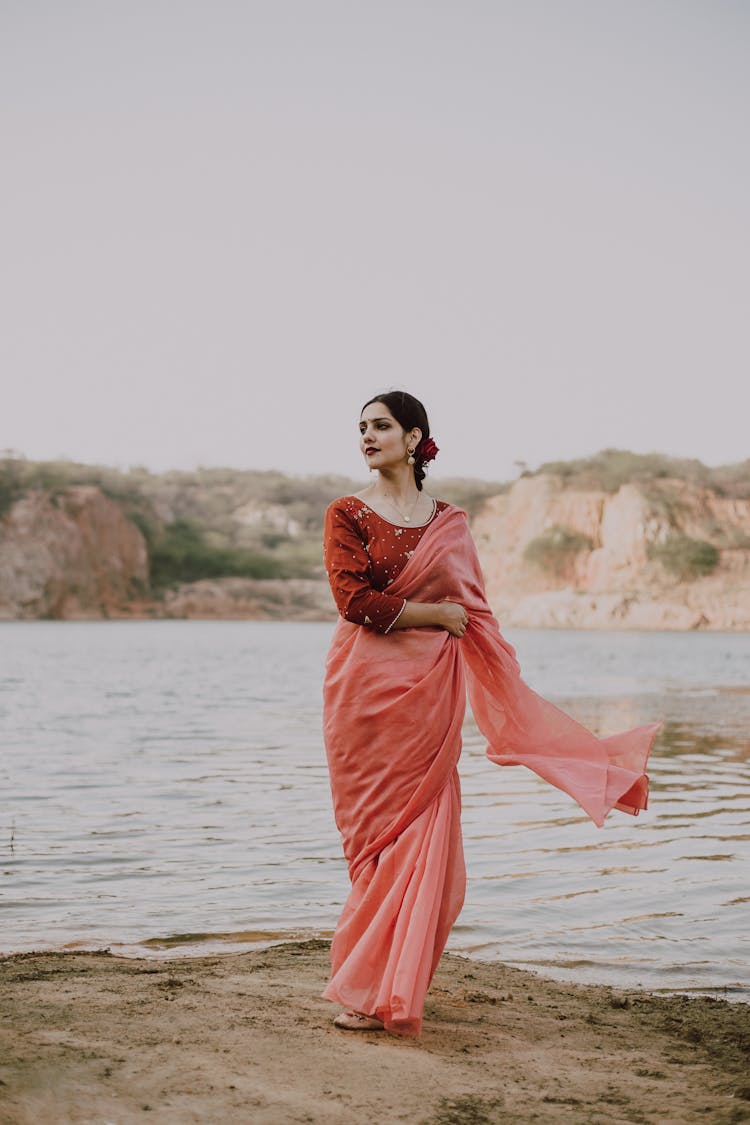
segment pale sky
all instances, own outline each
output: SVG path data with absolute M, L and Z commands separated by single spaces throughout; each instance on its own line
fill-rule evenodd
M 725 463 L 750 458 L 750 133 L 750 5 L 743 0 L 491 0 L 204 0 L 0 0 L 0 450 L 158 470 L 203 465 L 366 476 L 357 447 L 359 407 L 378 390 L 403 387 L 425 400 L 439 447 L 435 475 L 511 478 L 514 462 L 578 457 L 611 446 Z

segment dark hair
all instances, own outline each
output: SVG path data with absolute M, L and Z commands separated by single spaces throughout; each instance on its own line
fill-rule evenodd
M 373 397 L 363 405 L 362 412 L 368 406 L 374 403 L 383 403 L 406 432 L 416 427 L 421 430 L 422 437 L 414 452 L 415 462 L 413 467 L 415 479 L 418 490 L 422 491 L 422 482 L 426 475 L 419 452 L 421 445 L 430 435 L 429 423 L 426 411 L 422 403 L 409 393 L 400 391 L 391 391 Z

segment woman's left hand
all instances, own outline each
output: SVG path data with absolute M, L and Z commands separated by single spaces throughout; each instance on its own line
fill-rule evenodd
M 469 621 L 469 616 L 464 607 L 457 603 L 448 601 L 440 603 L 441 617 L 441 625 L 445 629 L 452 635 L 458 638 L 462 638 L 466 631 Z

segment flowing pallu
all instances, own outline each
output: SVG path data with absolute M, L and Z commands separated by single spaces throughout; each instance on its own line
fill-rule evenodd
M 426 991 L 464 899 L 465 875 L 460 824 L 460 790 L 457 770 L 467 689 L 474 717 L 488 743 L 487 757 L 500 765 L 524 765 L 575 799 L 598 827 L 613 807 L 634 814 L 647 807 L 648 779 L 644 771 L 659 722 L 600 739 L 523 682 L 514 650 L 503 637 L 486 599 L 481 570 L 464 511 L 450 506 L 428 526 L 415 551 L 387 592 L 412 601 L 435 603 L 448 600 L 460 603 L 469 613 L 468 631 L 460 641 L 441 628 L 408 628 L 385 635 L 341 619 L 336 626 L 326 666 L 324 690 L 324 730 L 336 822 L 341 833 L 352 886 L 331 945 L 332 974 L 323 996 L 354 1010 L 377 1015 L 390 1030 L 419 1035 Z

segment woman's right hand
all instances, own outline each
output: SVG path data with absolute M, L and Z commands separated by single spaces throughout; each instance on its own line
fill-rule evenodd
M 464 607 L 457 603 L 447 601 L 440 603 L 440 622 L 442 627 L 452 635 L 461 639 L 464 635 L 469 622 L 469 616 Z

